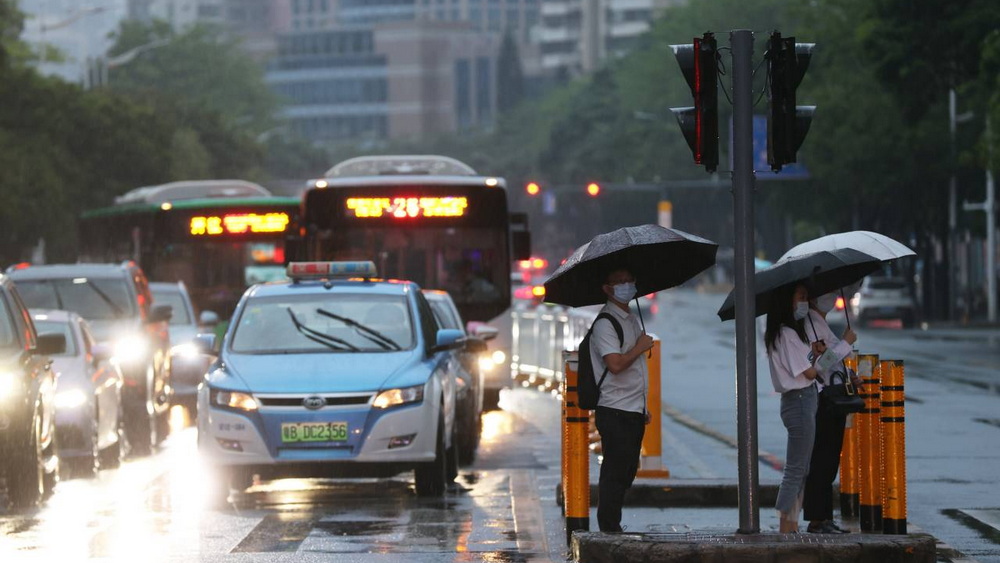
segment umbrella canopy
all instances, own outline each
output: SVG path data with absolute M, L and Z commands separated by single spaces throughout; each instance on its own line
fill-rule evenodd
M 781 287 L 801 282 L 808 285 L 811 295 L 821 295 L 856 282 L 880 267 L 881 261 L 873 256 L 851 249 L 840 249 L 829 251 L 822 251 L 786 259 L 755 273 L 755 314 L 759 316 L 767 312 L 773 293 Z M 722 321 L 733 319 L 735 315 L 734 301 L 735 297 L 735 289 L 727 297 L 718 314 Z
M 801 256 L 815 252 L 836 250 L 846 248 L 857 250 L 884 262 L 908 256 L 914 256 L 915 252 L 906 246 L 891 238 L 878 233 L 860 230 L 828 235 L 799 244 L 788 251 L 780 258 L 779 262 L 795 256 Z
M 602 290 L 602 285 L 608 273 L 617 268 L 627 268 L 636 279 L 637 294 L 642 295 L 680 285 L 714 264 L 718 245 L 713 242 L 681 231 L 649 224 L 624 228 L 597 236 L 579 248 L 544 282 L 546 301 L 575 307 L 605 303 L 608 299 Z

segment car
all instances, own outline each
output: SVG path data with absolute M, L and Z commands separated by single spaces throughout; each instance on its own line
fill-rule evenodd
M 860 288 L 853 296 L 850 302 L 853 315 L 857 320 L 859 324 L 870 324 L 880 321 L 894 320 L 899 322 L 905 327 L 913 326 L 916 321 L 916 305 L 906 279 L 901 277 L 875 276 L 868 276 L 862 282 Z
M 458 451 L 459 465 L 467 465 L 473 462 L 479 445 L 482 428 L 481 416 L 484 408 L 484 372 L 499 368 L 495 366 L 487 348 L 486 341 L 496 337 L 498 330 L 483 323 L 471 323 L 471 331 L 467 329 L 453 300 L 447 292 L 439 290 L 423 290 L 440 327 L 460 330 L 467 335 L 464 346 L 456 351 L 460 364 L 457 374 L 456 400 Z
M 125 447 L 122 393 L 124 379 L 118 366 L 110 360 L 110 351 L 106 345 L 98 344 L 92 335 L 88 323 L 77 314 L 64 310 L 30 310 L 38 332 L 64 335 L 66 344 L 63 352 L 52 356 L 54 369 L 57 375 L 55 401 L 55 427 L 61 477 L 74 476 L 95 477 L 99 469 L 119 468 Z
M 108 345 L 124 376 L 123 400 L 126 435 L 133 455 L 146 455 L 168 435 L 169 429 L 170 386 L 168 366 L 169 336 L 166 324 L 171 315 L 171 308 L 165 305 L 153 306 L 146 276 L 135 262 L 127 261 L 122 263 L 92 264 L 18 265 L 8 269 L 8 274 L 14 281 L 29 307 L 39 309 L 57 309 L 75 312 L 88 321 L 97 341 Z
M 439 327 L 426 298 L 414 282 L 378 279 L 373 262 L 292 262 L 286 267 L 290 281 L 254 285 L 243 294 L 217 351 L 218 355 L 198 393 L 197 440 L 202 458 L 221 475 L 219 492 L 229 494 L 250 487 L 256 474 L 261 480 L 288 477 L 388 477 L 413 469 L 418 496 L 441 496 L 457 474 L 456 376 L 453 350 L 462 347 L 463 331 Z M 215 351 L 216 337 L 208 333 L 197 337 L 202 351 Z
M 194 307 L 184 282 L 150 282 L 150 288 L 154 305 L 170 305 L 172 312 L 168 327 L 172 346 L 169 353 L 170 381 L 173 393 L 171 404 L 181 406 L 187 409 L 192 419 L 196 416 L 197 394 L 197 387 L 202 382 L 210 364 L 215 360 L 213 355 L 201 353 L 194 343 L 201 326 L 211 326 L 218 322 L 218 315 L 211 311 L 204 311 L 196 319 Z
M 63 334 L 38 334 L 28 310 L 9 277 L 0 273 L 0 473 L 5 477 L 7 500 L 16 509 L 30 508 L 53 491 L 58 480 L 58 454 L 56 446 L 55 417 L 56 376 L 49 356 L 59 354 L 65 350 L 66 343 Z

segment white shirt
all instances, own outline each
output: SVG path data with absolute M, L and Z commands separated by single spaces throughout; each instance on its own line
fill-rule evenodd
M 808 317 L 804 324 L 807 336 L 812 343 L 818 340 L 823 340 L 828 349 L 832 350 L 838 361 L 841 361 L 853 352 L 853 345 L 841 340 L 835 335 L 822 314 L 810 308 L 809 313 L 812 323 Z M 822 387 L 824 381 L 829 381 L 828 376 L 837 371 L 841 367 L 839 363 L 832 366 L 829 370 L 819 372 L 823 381 L 817 380 L 817 384 Z
M 776 392 L 783 393 L 794 390 L 805 388 L 815 383 L 802 374 L 812 366 L 809 357 L 811 350 L 810 345 L 802 341 L 796 331 L 789 327 L 782 326 L 776 339 L 774 348 L 768 348 L 767 353 L 770 366 L 770 373 L 773 386 Z
M 591 339 L 591 357 L 597 383 L 606 368 L 604 356 L 615 353 L 622 354 L 634 347 L 642 331 L 638 318 L 629 311 L 625 311 L 610 301 L 599 312 L 611 314 L 620 323 L 623 334 L 622 344 L 619 344 L 618 336 L 611 322 L 605 319 L 601 319 L 595 323 Z M 609 371 L 601 387 L 601 394 L 597 405 L 631 412 L 644 413 L 646 409 L 646 399 L 648 388 L 648 375 L 646 358 L 644 353 L 628 367 L 616 374 Z

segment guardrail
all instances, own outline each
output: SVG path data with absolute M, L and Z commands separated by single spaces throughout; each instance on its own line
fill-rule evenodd
M 511 367 L 515 385 L 526 387 L 536 387 L 544 391 L 558 390 L 565 377 L 562 352 L 576 350 L 597 314 L 597 310 L 570 308 L 554 305 L 539 305 L 517 304 L 512 310 Z

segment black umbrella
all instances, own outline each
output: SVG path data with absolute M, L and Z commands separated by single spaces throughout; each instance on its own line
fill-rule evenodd
M 681 231 L 649 224 L 623 228 L 596 236 L 588 243 L 578 248 L 544 283 L 546 301 L 575 307 L 605 303 L 607 299 L 601 288 L 609 272 L 619 268 L 627 268 L 636 279 L 637 295 L 643 295 L 680 285 L 714 264 L 717 247 L 716 243 Z
M 788 258 L 755 273 L 755 310 L 757 316 L 765 314 L 768 310 L 772 294 L 780 288 L 797 283 L 807 284 L 811 296 L 821 295 L 854 283 L 880 268 L 881 260 L 870 255 L 850 248 L 835 249 Z M 722 321 L 733 319 L 735 315 L 734 303 L 735 289 L 727 297 L 718 314 Z

